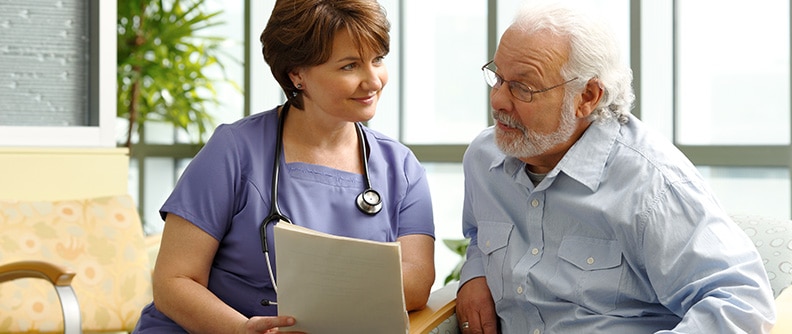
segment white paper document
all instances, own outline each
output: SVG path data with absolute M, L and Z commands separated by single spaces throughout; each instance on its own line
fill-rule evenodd
M 295 316 L 297 325 L 282 329 L 318 334 L 353 333 L 404 334 L 408 332 L 409 321 L 405 306 L 401 268 L 401 255 L 400 244 L 396 242 L 380 242 L 336 236 L 281 222 L 274 226 L 276 259 L 278 314 Z

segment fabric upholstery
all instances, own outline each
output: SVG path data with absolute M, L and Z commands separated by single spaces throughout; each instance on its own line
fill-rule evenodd
M 151 301 L 151 269 L 141 224 L 134 201 L 127 195 L 87 199 L 46 202 L 0 201 L 0 264 L 21 260 L 44 260 L 65 266 L 77 272 L 72 285 L 79 300 L 84 331 L 131 331 L 137 321 L 142 307 Z M 0 284 L 0 332 L 38 331 L 47 332 L 61 332 L 63 324 L 59 302 L 51 285 L 44 280 L 32 279 L 20 279 Z
M 775 297 L 779 295 L 783 289 L 792 284 L 792 222 L 788 219 L 781 219 L 757 215 L 735 214 L 731 217 L 745 232 L 753 241 L 757 249 L 761 256 L 768 274 L 771 286 Z
M 462 333 L 458 325 L 458 321 L 455 314 L 453 314 L 446 319 L 430 332 L 430 334 L 457 334 Z

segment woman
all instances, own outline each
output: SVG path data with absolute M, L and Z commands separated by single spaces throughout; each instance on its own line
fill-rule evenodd
M 389 52 L 389 24 L 381 7 L 375 0 L 278 0 L 261 38 L 264 57 L 289 100 L 284 105 L 217 128 L 212 137 L 187 168 L 160 211 L 166 222 L 154 274 L 154 302 L 144 309 L 136 331 L 180 330 L 215 333 L 256 333 L 277 332 L 277 326 L 287 326 L 299 320 L 288 316 L 277 316 L 277 307 L 263 301 L 277 300 L 264 254 L 259 229 L 271 212 L 274 174 L 277 182 L 277 208 L 294 223 L 328 233 L 380 241 L 400 241 L 402 250 L 404 292 L 408 310 L 421 308 L 427 301 L 434 278 L 434 231 L 431 201 L 425 171 L 407 147 L 364 126 L 360 137 L 355 123 L 371 120 L 388 77 L 382 58 Z M 378 213 L 365 212 L 372 207 L 358 208 L 356 198 L 367 186 L 366 175 L 381 197 L 382 207 Z M 266 240 L 271 262 L 275 259 L 271 237 Z M 266 236 L 273 236 L 272 224 L 265 224 Z

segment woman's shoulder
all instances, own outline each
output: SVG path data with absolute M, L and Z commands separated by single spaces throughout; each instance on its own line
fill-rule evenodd
M 376 130 L 364 126 L 364 131 L 367 135 L 368 141 L 372 152 L 380 150 L 385 154 L 396 155 L 412 155 L 411 151 L 407 146 L 395 139 Z
M 259 132 L 263 130 L 268 126 L 274 129 L 276 124 L 278 107 L 247 116 L 246 116 L 233 122 L 221 124 L 218 128 L 223 127 L 230 128 L 234 130 L 240 130 L 251 129 Z
M 242 142 L 250 140 L 260 143 L 263 135 L 276 131 L 277 125 L 277 108 L 247 116 L 232 122 L 219 124 L 214 130 L 209 142 L 226 141 Z
M 408 179 L 418 179 L 425 174 L 425 169 L 411 150 L 407 146 L 395 139 L 373 129 L 365 128 L 370 148 L 369 165 L 387 169 L 398 174 L 402 173 Z

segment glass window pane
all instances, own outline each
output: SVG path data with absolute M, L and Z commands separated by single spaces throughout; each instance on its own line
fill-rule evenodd
M 0 28 L 2 35 L 0 46 L 0 97 L 3 101 L 0 105 L 0 125 L 31 126 L 80 126 L 93 125 L 90 119 L 89 102 L 89 76 L 90 72 L 89 13 L 90 4 L 86 1 L 9 0 L 3 2 L 0 12 Z
M 487 3 L 479 0 L 449 0 L 429 1 L 403 0 L 404 25 L 402 29 L 404 43 L 402 47 L 403 55 L 402 100 L 403 120 L 406 125 L 401 140 L 407 143 L 468 143 L 487 123 L 487 94 L 479 69 L 486 61 Z
M 426 169 L 433 203 L 436 242 L 435 243 L 435 253 L 436 279 L 432 290 L 442 287 L 445 279 L 451 272 L 459 261 L 461 257 L 445 246 L 443 239 L 462 239 L 462 209 L 464 193 L 464 181 L 461 163 L 422 163 Z
M 713 9 L 713 2 L 700 0 L 677 1 L 677 57 L 678 141 L 682 144 L 698 145 L 717 144 L 752 145 L 790 143 L 789 29 L 790 19 L 789 0 L 762 0 L 747 2 L 720 2 Z
M 239 0 L 230 1 L 226 0 L 212 0 L 205 2 L 207 12 L 222 12 L 215 18 L 215 22 L 222 22 L 222 24 L 210 27 L 201 32 L 201 35 L 224 38 L 221 47 L 223 51 L 218 54 L 223 66 L 212 65 L 204 69 L 208 77 L 228 80 L 215 82 L 214 87 L 221 104 L 215 109 L 209 111 L 218 123 L 226 123 L 235 121 L 242 117 L 244 112 L 244 97 L 240 89 L 244 87 L 245 31 L 244 21 L 245 13 L 245 1 Z M 251 48 L 258 50 L 261 55 L 258 35 L 252 35 Z M 263 61 L 263 55 L 250 61 Z
M 646 42 L 641 43 L 641 66 L 640 70 L 641 90 L 636 102 L 640 107 L 640 117 L 648 126 L 657 130 L 671 140 L 673 136 L 673 95 L 674 91 L 673 80 L 673 7 L 672 0 L 641 0 L 641 40 Z
M 377 111 L 375 117 L 368 122 L 367 125 L 395 139 L 400 138 L 401 124 L 400 106 L 401 76 L 402 76 L 400 63 L 401 47 L 400 42 L 402 25 L 401 25 L 399 0 L 379 0 L 379 3 L 385 8 L 388 20 L 391 24 L 390 37 L 390 53 L 385 57 L 384 62 L 387 68 L 389 76 L 387 85 L 384 88 L 377 106 Z M 407 21 L 406 25 L 412 24 Z
M 144 188 L 143 193 L 145 197 L 144 202 L 137 204 L 145 209 L 141 217 L 146 233 L 152 233 L 161 232 L 164 226 L 164 222 L 159 215 L 159 209 L 168 197 L 174 186 L 176 181 L 176 177 L 174 172 L 176 169 L 176 160 L 171 158 L 163 158 L 147 157 L 141 167 L 145 169 L 143 184 Z
M 622 58 L 622 62 L 629 63 L 630 15 L 630 0 L 566 0 L 563 4 L 568 4 L 582 9 L 591 15 L 603 18 L 607 22 L 614 33 L 623 53 Z M 498 17 L 497 21 L 498 27 L 498 39 L 513 21 L 515 15 L 526 2 L 525 0 L 500 0 L 498 3 Z
M 730 167 L 717 167 L 701 166 L 697 168 L 709 183 L 729 214 L 748 214 L 761 215 L 782 218 L 791 218 L 790 205 L 790 171 L 785 168 L 752 168 Z

